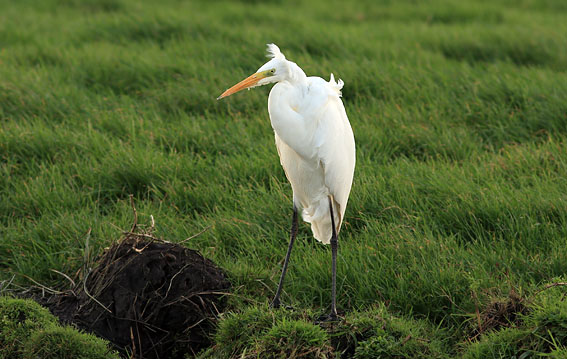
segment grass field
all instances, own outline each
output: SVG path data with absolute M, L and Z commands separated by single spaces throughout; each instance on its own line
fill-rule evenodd
M 175 243 L 207 229 L 184 245 L 195 248 L 227 270 L 235 287 L 230 309 L 238 313 L 265 306 L 275 290 L 287 244 L 291 212 L 291 189 L 279 164 L 267 111 L 268 86 L 215 101 L 222 91 L 264 64 L 265 43 L 273 42 L 308 74 L 328 78 L 331 72 L 344 80 L 343 98 L 357 142 L 357 168 L 340 240 L 338 267 L 338 309 L 348 312 L 363 312 L 385 303 L 388 312 L 432 329 L 440 342 L 440 351 L 451 357 L 471 355 L 476 344 L 467 344 L 478 313 L 493 301 L 515 292 L 528 300 L 547 284 L 565 279 L 567 264 L 567 3 L 559 0 L 379 1 L 338 2 L 229 1 L 48 0 L 39 2 L 1 0 L 0 9 L 0 279 L 26 286 L 30 278 L 53 287 L 66 281 L 51 269 L 72 275 L 83 262 L 87 236 L 93 255 L 119 237 L 133 220 L 128 196 L 133 193 L 141 222 L 156 218 L 157 235 Z M 327 311 L 330 299 L 330 249 L 312 240 L 308 225 L 301 225 L 282 301 L 304 310 Z M 567 343 L 543 331 L 542 338 L 557 345 L 532 352 L 561 351 Z M 493 357 L 511 357 L 496 351 Z

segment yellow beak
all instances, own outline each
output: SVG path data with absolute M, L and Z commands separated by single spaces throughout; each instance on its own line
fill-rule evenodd
M 255 85 L 262 79 L 268 76 L 268 71 L 262 71 L 264 72 L 259 72 L 252 75 L 241 81 L 235 85 L 223 92 L 217 99 L 218 100 L 231 95 L 244 89 L 251 87 Z

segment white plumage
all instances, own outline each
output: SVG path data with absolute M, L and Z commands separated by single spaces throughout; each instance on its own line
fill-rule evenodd
M 311 224 L 314 237 L 321 242 L 328 244 L 332 234 L 332 228 L 329 209 L 329 194 L 333 201 L 336 229 L 338 233 L 342 223 L 352 183 L 355 163 L 355 147 L 353 133 L 340 97 L 342 82 L 336 83 L 332 74 L 329 83 L 318 77 L 299 78 L 296 82 L 283 81 L 276 84 L 271 90 L 268 102 L 268 108 L 281 164 L 292 187 L 294 204 L 302 210 L 303 219 Z

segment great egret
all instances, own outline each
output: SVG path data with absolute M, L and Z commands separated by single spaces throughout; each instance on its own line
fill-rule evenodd
M 277 290 L 271 306 L 276 308 L 280 306 L 280 296 L 291 252 L 298 230 L 298 208 L 302 209 L 303 220 L 309 222 L 315 239 L 325 244 L 331 244 L 332 254 L 332 293 L 331 312 L 325 320 L 337 320 L 336 301 L 336 262 L 339 232 L 343 219 L 352 183 L 355 165 L 355 143 L 353 133 L 342 102 L 340 98 L 343 81 L 336 82 L 332 73 L 328 82 L 319 77 L 307 77 L 303 70 L 295 63 L 287 60 L 276 44 L 268 44 L 267 55 L 271 59 L 253 74 L 222 93 L 217 99 L 224 98 L 241 90 L 271 83 L 277 83 L 271 90 L 268 101 L 268 110 L 272 126 L 275 133 L 275 141 L 282 166 L 293 190 L 293 213 L 290 240 Z

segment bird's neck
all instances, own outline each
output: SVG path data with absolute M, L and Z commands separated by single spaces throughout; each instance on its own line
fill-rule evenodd
M 289 76 L 287 80 L 292 83 L 298 84 L 302 84 L 303 85 L 307 83 L 307 77 L 303 70 L 295 63 L 290 61 L 288 61 L 289 71 Z

